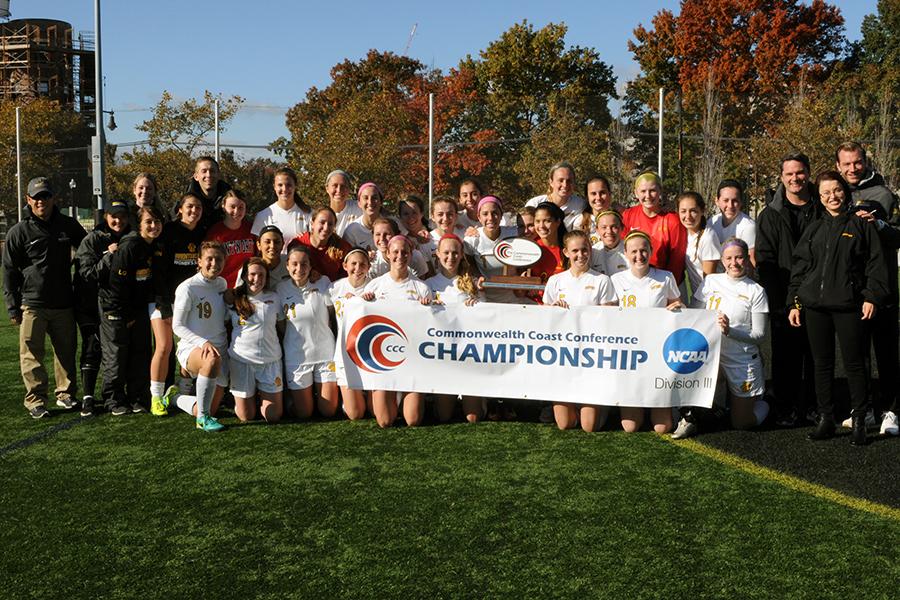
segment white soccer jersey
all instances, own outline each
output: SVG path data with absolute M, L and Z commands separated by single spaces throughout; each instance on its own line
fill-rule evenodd
M 303 287 L 299 287 L 290 279 L 282 282 L 278 285 L 277 292 L 285 320 L 287 321 L 283 343 L 285 369 L 292 373 L 299 365 L 311 365 L 332 360 L 335 352 L 335 337 L 329 325 L 329 307 L 334 305 L 328 292 L 332 282 L 323 275 L 314 283 L 307 282 Z
M 474 295 L 464 292 L 458 288 L 458 284 L 459 276 L 448 278 L 439 272 L 438 274 L 424 281 L 432 291 L 433 295 L 435 301 L 439 301 L 445 304 L 457 304 L 464 303 L 473 298 L 479 300 L 479 295 L 476 291 Z
M 329 292 L 338 320 L 339 327 L 340 327 L 344 304 L 349 296 L 356 297 L 362 296 L 369 281 L 368 277 L 360 287 L 353 287 L 350 283 L 349 278 L 345 277 L 331 284 Z
M 723 273 L 709 275 L 694 295 L 698 300 L 702 301 L 706 309 L 721 312 L 728 316 L 729 326 L 732 330 L 739 331 L 749 334 L 751 330 L 753 313 L 769 313 L 769 308 L 766 294 L 762 286 L 745 276 L 739 279 L 734 279 Z M 722 341 L 722 355 L 737 356 L 758 352 L 757 346 L 723 336 Z
M 375 300 L 409 300 L 417 302 L 424 298 L 432 298 L 431 289 L 423 282 L 413 277 L 409 277 L 403 281 L 397 282 L 391 276 L 389 272 L 374 279 L 368 283 L 365 289 L 366 293 L 370 292 L 375 293 Z
M 560 300 L 564 301 L 570 306 L 584 306 L 605 304 L 616 301 L 616 294 L 610 279 L 607 275 L 590 270 L 577 276 L 570 269 L 552 276 L 547 280 L 542 299 L 543 305 L 550 305 Z
M 336 221 L 335 231 L 338 236 L 343 237 L 345 231 L 350 224 L 359 220 L 362 216 L 363 212 L 355 199 L 351 198 L 345 203 L 344 209 L 336 213 L 337 220 Z
M 419 250 L 414 249 L 410 257 L 409 266 L 410 273 L 418 279 L 426 275 L 428 271 L 428 265 L 424 256 Z M 381 251 L 377 251 L 374 259 L 372 260 L 368 276 L 373 279 L 390 271 L 390 264 L 384 256 Z
M 679 298 L 679 291 L 673 275 L 668 271 L 658 269 L 651 267 L 647 275 L 640 279 L 634 276 L 630 270 L 620 272 L 612 275 L 611 279 L 621 308 L 667 307 L 669 299 Z
M 723 223 L 723 215 L 719 214 L 715 215 L 710 221 L 709 226 L 716 234 L 720 244 L 724 244 L 729 238 L 735 237 L 742 240 L 747 243 L 749 249 L 755 249 L 756 227 L 756 222 L 742 211 L 738 215 L 731 224 L 726 227 Z
M 695 233 L 688 232 L 686 252 L 685 268 L 692 290 L 697 290 L 704 278 L 702 261 L 718 261 L 721 257 L 721 248 L 715 233 L 707 226 L 699 236 Z
M 292 208 L 286 210 L 274 203 L 256 213 L 250 233 L 258 237 L 260 231 L 266 226 L 273 225 L 279 228 L 284 238 L 284 246 L 281 253 L 286 254 L 290 241 L 308 231 L 309 227 L 311 214 L 303 210 L 295 204 Z
M 270 291 L 263 291 L 249 298 L 255 309 L 253 314 L 246 321 L 233 308 L 229 310 L 232 326 L 232 341 L 229 350 L 229 354 L 232 358 L 253 364 L 262 365 L 281 360 L 282 352 L 276 330 L 276 322 L 284 318 L 282 308 L 277 294 Z
M 376 249 L 373 236 L 373 231 L 365 226 L 360 219 L 349 224 L 346 228 L 343 235 L 344 240 L 353 247 L 358 247 L 370 251 Z
M 624 244 L 621 240 L 618 245 L 611 249 L 607 249 L 602 242 L 593 245 L 591 264 L 591 269 L 609 276 L 622 271 L 626 271 L 630 269 L 630 265 L 625 255 Z
M 564 214 L 564 222 L 568 231 L 570 231 L 577 228 L 576 224 L 580 219 L 582 214 L 587 206 L 586 200 L 576 195 L 571 195 L 566 204 L 560 207 Z M 552 202 L 546 194 L 530 198 L 524 206 L 535 207 L 544 202 Z
M 223 351 L 227 345 L 227 336 L 225 324 L 228 318 L 227 310 L 222 294 L 227 288 L 227 283 L 221 276 L 209 281 L 198 273 L 179 284 L 176 288 L 172 324 L 173 331 L 179 339 L 178 348 L 191 348 L 202 347 L 207 341 Z

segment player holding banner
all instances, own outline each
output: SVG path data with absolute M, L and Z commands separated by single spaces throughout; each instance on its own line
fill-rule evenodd
M 391 239 L 388 245 L 388 257 L 390 261 L 390 271 L 370 282 L 366 287 L 362 299 L 369 301 L 412 301 L 430 304 L 432 300 L 432 292 L 426 284 L 412 276 L 409 269 L 409 263 L 413 248 L 412 244 L 405 236 L 397 235 Z M 373 412 L 380 427 L 384 428 L 392 425 L 397 416 L 398 404 L 395 400 L 396 392 L 383 390 L 373 390 Z M 419 392 L 402 392 L 403 415 L 408 426 L 420 425 L 424 415 L 424 399 Z
M 567 308 L 575 306 L 613 306 L 617 304 L 614 288 L 608 276 L 589 269 L 592 253 L 589 235 L 579 229 L 565 234 L 563 238 L 563 246 L 564 264 L 569 266 L 568 270 L 551 276 L 547 281 L 542 300 L 543 304 Z M 592 432 L 604 425 L 609 409 L 591 405 L 577 405 L 566 403 L 555 403 L 553 407 L 554 419 L 559 429 L 573 429 L 580 420 L 583 431 Z
M 725 377 L 730 399 L 729 405 L 732 426 L 737 429 L 748 429 L 762 424 L 769 411 L 769 405 L 762 399 L 765 389 L 765 375 L 759 346 L 766 332 L 769 308 L 766 294 L 762 287 L 747 276 L 751 263 L 750 251 L 746 242 L 737 238 L 729 238 L 722 248 L 722 263 L 726 272 L 708 275 L 701 283 L 695 294 L 695 302 L 704 308 L 718 312 L 717 320 L 723 334 L 720 356 L 720 370 Z M 672 438 L 679 439 L 693 436 L 699 431 L 695 412 L 685 410 Z
M 620 304 L 623 309 L 635 308 L 660 307 L 672 310 L 683 307 L 675 278 L 671 272 L 651 267 L 652 244 L 649 236 L 641 230 L 633 230 L 625 237 L 624 244 L 626 255 L 631 265 L 630 270 L 617 273 L 610 277 Z M 621 425 L 626 432 L 637 432 L 643 423 L 644 409 L 636 407 L 621 406 Z M 651 408 L 650 415 L 654 430 L 658 433 L 667 433 L 672 427 L 672 414 L 670 408 Z

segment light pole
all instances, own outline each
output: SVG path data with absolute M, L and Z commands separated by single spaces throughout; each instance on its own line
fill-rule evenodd
M 94 0 L 95 42 L 95 135 L 92 139 L 93 193 L 97 198 L 95 222 L 98 223 L 104 206 L 105 156 L 105 139 L 102 119 L 103 115 L 102 90 L 102 79 L 101 44 L 101 23 L 100 0 Z

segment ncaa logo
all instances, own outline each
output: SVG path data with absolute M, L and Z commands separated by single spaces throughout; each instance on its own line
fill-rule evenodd
M 402 329 L 393 321 L 385 317 L 377 315 L 368 315 L 356 320 L 348 332 L 346 346 L 347 354 L 356 366 L 365 371 L 376 373 L 387 372 L 401 365 L 406 360 L 402 355 L 405 351 L 408 340 Z
M 709 345 L 705 337 L 696 330 L 684 328 L 675 331 L 669 335 L 663 346 L 663 357 L 666 363 L 674 372 L 684 375 L 697 371 L 707 360 L 709 353 Z

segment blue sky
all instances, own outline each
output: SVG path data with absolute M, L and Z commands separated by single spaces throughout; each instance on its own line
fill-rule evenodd
M 568 44 L 593 47 L 614 70 L 620 88 L 639 71 L 626 47 L 638 23 L 649 25 L 653 15 L 663 7 L 677 12 L 680 3 L 674 0 L 578 1 L 563 3 L 524 1 L 513 3 L 462 0 L 446 3 L 416 2 L 321 2 L 269 0 L 256 1 L 210 0 L 203 2 L 164 0 L 102 0 L 103 68 L 106 81 L 105 108 L 115 110 L 118 129 L 108 133 L 109 142 L 122 143 L 144 139 L 133 127 L 150 116 L 146 109 L 156 103 L 165 88 L 179 98 L 201 97 L 204 90 L 244 96 L 246 104 L 221 138 L 223 143 L 266 144 L 286 132 L 283 111 L 301 100 L 310 86 L 328 86 L 330 69 L 343 59 L 359 60 L 371 48 L 403 53 L 413 26 L 418 25 L 407 55 L 445 71 L 468 54 L 476 55 L 513 24 L 526 19 L 538 29 L 550 22 L 565 22 L 569 27 Z M 12 18 L 53 18 L 71 22 L 75 30 L 93 31 L 93 0 L 11 0 Z M 848 37 L 857 40 L 863 16 L 876 12 L 876 0 L 841 0 L 836 3 L 845 17 Z

